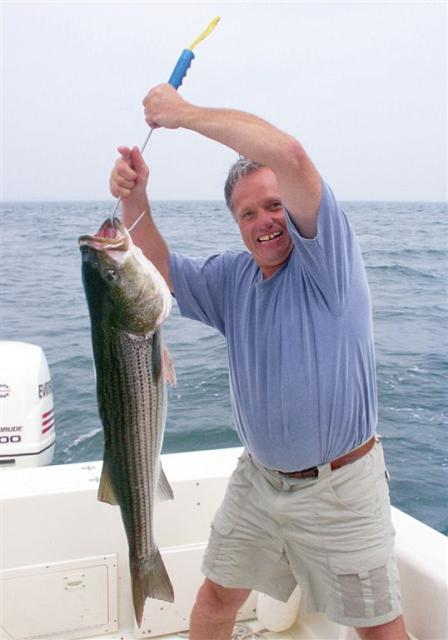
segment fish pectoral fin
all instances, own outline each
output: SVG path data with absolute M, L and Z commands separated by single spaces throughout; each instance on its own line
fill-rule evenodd
M 163 345 L 162 353 L 162 357 L 164 377 L 170 385 L 175 386 L 176 384 L 176 376 L 171 356 L 169 351 L 167 347 Z
M 157 383 L 162 373 L 162 350 L 160 330 L 156 330 L 153 335 L 152 350 L 152 372 L 155 382 Z
M 174 495 L 172 489 L 164 472 L 162 466 L 160 466 L 159 479 L 157 490 L 157 496 L 160 501 L 170 500 L 174 499 Z
M 104 502 L 108 503 L 112 505 L 118 505 L 119 503 L 114 491 L 111 481 L 108 463 L 105 457 L 103 464 L 99 487 L 98 490 L 98 500 Z

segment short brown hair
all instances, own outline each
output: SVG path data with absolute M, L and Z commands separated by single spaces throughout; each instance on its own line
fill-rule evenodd
M 224 190 L 225 200 L 228 207 L 234 216 L 231 199 L 234 188 L 237 183 L 242 177 L 259 170 L 264 167 L 264 165 L 246 158 L 241 157 L 231 166 L 225 183 Z

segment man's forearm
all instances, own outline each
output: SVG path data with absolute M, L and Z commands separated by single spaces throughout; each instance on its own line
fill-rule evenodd
M 237 153 L 272 169 L 276 175 L 283 204 L 288 209 L 301 233 L 307 237 L 314 237 L 317 230 L 317 215 L 321 192 L 321 182 L 319 174 L 301 145 L 296 139 L 257 116 L 236 110 L 198 107 L 187 103 L 181 111 L 180 126 L 194 131 L 234 149 Z
M 299 230 L 307 237 L 314 237 L 317 227 L 317 216 L 321 193 L 321 180 L 319 174 L 300 143 L 293 137 L 258 117 L 245 112 L 229 109 L 217 109 L 197 106 L 187 102 L 168 84 L 162 84 L 151 89 L 143 101 L 146 122 L 151 127 L 159 126 L 174 129 L 179 127 L 192 130 L 229 147 L 241 155 L 268 167 L 275 173 L 282 202 L 292 216 Z
M 257 116 L 237 110 L 200 107 L 186 103 L 181 116 L 181 126 L 199 133 L 231 148 L 241 155 L 267 166 L 276 171 L 294 166 L 301 154 L 301 147 L 296 139 Z
M 127 229 L 130 228 L 140 215 L 144 212 L 145 214 L 131 232 L 131 236 L 135 244 L 140 247 L 144 254 L 154 265 L 159 271 L 167 283 L 171 291 L 173 291 L 173 286 L 170 278 L 168 261 L 169 255 L 169 249 L 163 237 L 159 231 L 152 217 L 149 202 L 146 195 L 142 195 L 137 199 L 123 199 L 122 206 L 123 221 Z

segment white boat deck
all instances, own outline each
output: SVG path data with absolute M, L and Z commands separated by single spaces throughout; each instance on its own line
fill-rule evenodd
M 163 466 L 175 493 L 175 500 L 157 504 L 155 516 L 155 534 L 174 587 L 176 603 L 169 604 L 147 599 L 141 631 L 135 626 L 131 601 L 127 543 L 118 508 L 97 501 L 96 497 L 102 462 L 24 469 L 4 469 L 0 474 L 0 640 L 70 640 L 78 638 L 93 640 L 132 640 L 146 637 L 181 640 L 179 633 L 186 629 L 196 591 L 201 582 L 200 563 L 208 536 L 210 521 L 224 493 L 228 477 L 236 462 L 240 448 L 164 455 Z M 403 603 L 409 631 L 420 640 L 445 640 L 448 636 L 447 608 L 448 542 L 446 537 L 394 508 L 393 519 L 397 531 L 396 546 L 402 586 Z M 355 640 L 354 631 L 331 623 L 322 615 L 303 615 L 295 610 L 291 628 L 276 633 L 265 604 L 260 616 L 262 599 L 255 592 L 240 612 L 239 620 L 248 624 L 266 640 Z
M 237 623 L 235 628 L 240 630 L 240 634 L 236 633 L 235 636 L 239 640 L 255 640 L 258 638 L 265 640 L 356 640 L 357 637 L 353 630 L 329 624 L 327 620 L 319 614 L 308 615 L 306 620 L 296 622 L 290 629 L 279 632 L 270 631 L 263 627 L 257 619 L 247 620 L 241 623 Z M 133 629 L 123 629 L 116 633 L 99 636 L 95 636 L 95 640 L 134 640 Z M 185 640 L 189 637 L 187 631 L 157 637 L 155 640 Z

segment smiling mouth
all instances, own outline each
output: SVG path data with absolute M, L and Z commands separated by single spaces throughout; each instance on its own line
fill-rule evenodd
M 258 237 L 256 241 L 262 243 L 271 241 L 279 237 L 284 233 L 280 231 L 277 231 L 266 235 Z

